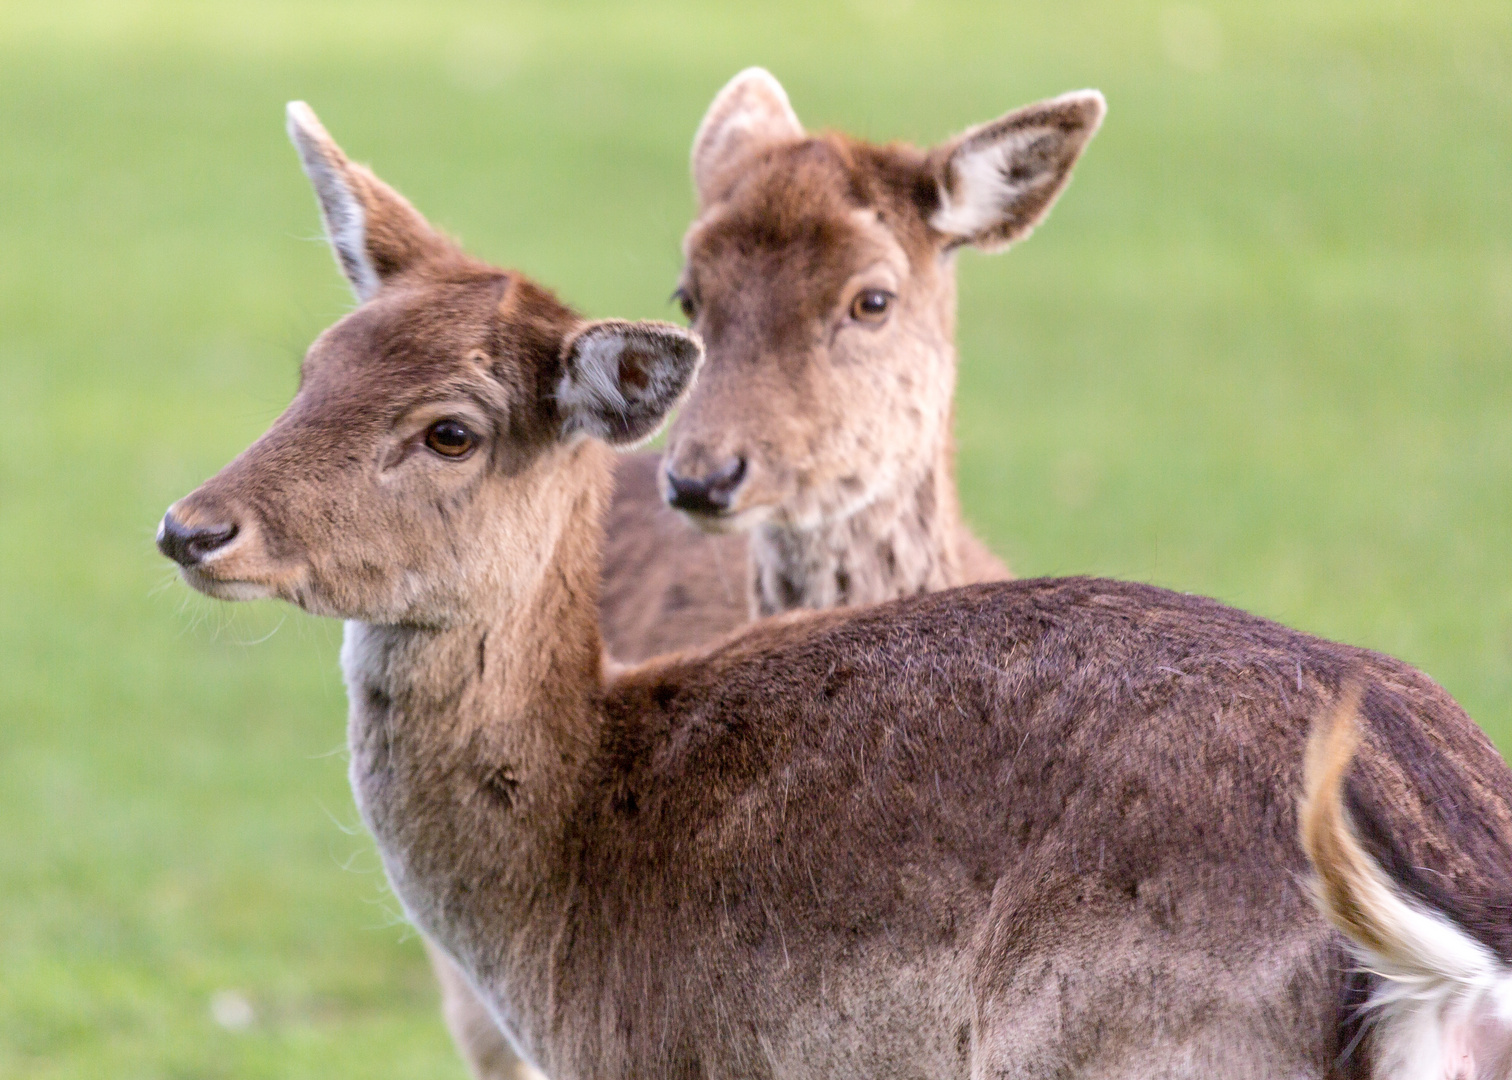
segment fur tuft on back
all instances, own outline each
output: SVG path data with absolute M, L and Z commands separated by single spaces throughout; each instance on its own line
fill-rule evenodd
M 1512 1076 L 1512 969 L 1440 911 L 1432 910 L 1396 884 L 1361 844 L 1344 802 L 1345 779 L 1359 742 L 1358 717 L 1360 694 L 1358 686 L 1346 692 L 1332 712 L 1317 720 L 1308 749 L 1304 800 L 1300 812 L 1303 845 L 1314 869 L 1316 902 L 1329 922 L 1349 939 L 1362 966 L 1381 980 L 1367 1004 L 1374 1077 L 1378 1080 L 1506 1080 Z

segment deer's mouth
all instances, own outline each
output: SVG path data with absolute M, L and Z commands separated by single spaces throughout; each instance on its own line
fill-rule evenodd
M 203 566 L 182 566 L 179 570 L 185 583 L 199 592 L 220 600 L 237 601 L 279 598 L 282 594 L 277 584 L 253 579 L 222 576 Z
M 294 599 L 304 568 L 271 558 L 264 546 L 263 532 L 256 518 L 213 499 L 197 498 L 197 492 L 169 508 L 159 527 L 156 540 L 159 550 L 177 563 L 184 582 L 197 591 L 217 599 L 232 601 L 272 598 Z
M 772 508 L 764 505 L 755 505 L 715 512 L 673 508 L 686 521 L 701 532 L 712 534 L 723 534 L 749 531 L 770 518 L 772 514 Z

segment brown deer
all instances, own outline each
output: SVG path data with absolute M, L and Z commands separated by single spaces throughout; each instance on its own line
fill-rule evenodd
M 962 521 L 955 483 L 951 425 L 955 375 L 955 252 L 966 243 L 996 251 L 1028 235 L 1050 210 L 1103 117 L 1103 98 L 1091 90 L 1027 106 L 925 151 L 897 145 L 880 147 L 840 135 L 806 136 L 777 80 L 759 68 L 738 74 L 714 99 L 693 143 L 692 170 L 700 210 L 686 237 L 686 267 L 676 296 L 708 347 L 703 373 L 674 425 L 664 470 L 652 453 L 621 458 L 607 532 L 600 622 L 611 654 L 625 661 L 705 643 L 763 613 L 872 603 L 1010 575 Z M 433 953 L 449 1026 L 479 1078 L 512 1076 L 511 1050 L 463 979 Z
M 710 639 L 758 614 L 876 602 L 1011 575 L 964 524 L 956 491 L 951 426 L 955 380 L 955 252 L 965 244 L 998 251 L 1027 236 L 1052 208 L 1105 113 L 1102 95 L 1086 90 L 1019 109 L 925 151 L 902 145 L 878 146 L 841 135 L 807 136 L 778 81 L 755 67 L 738 75 L 715 97 L 694 140 L 691 164 L 699 211 L 685 238 L 686 267 L 676 297 L 708 346 L 705 371 L 674 424 L 659 483 L 668 503 L 707 531 L 749 532 L 749 558 L 740 539 L 694 540 L 654 503 L 658 469 L 650 455 L 622 461 L 605 556 L 603 628 L 615 656 L 635 660 Z
M 415 924 L 460 966 L 522 1054 L 559 1080 L 587 1077 L 1506 1076 L 1512 929 L 1512 773 L 1466 714 L 1428 677 L 1389 657 L 1303 635 L 1209 600 L 1138 585 L 1078 578 L 980 584 L 859 609 L 790 614 L 700 650 L 623 668 L 605 660 L 596 612 L 604 515 L 614 482 L 610 448 L 646 438 L 691 385 L 702 351 L 693 333 L 657 323 L 587 322 L 524 277 L 468 258 L 369 172 L 348 162 L 305 107 L 293 106 L 290 121 L 341 262 L 366 299 L 311 346 L 293 403 L 261 439 L 165 515 L 158 542 L 196 589 L 224 599 L 276 597 L 344 619 L 353 789 L 397 895 Z M 1306 818 L 1327 911 L 1379 965 L 1365 970 L 1311 900 L 1298 804 L 1312 719 L 1358 700 L 1359 751 L 1327 757 Z

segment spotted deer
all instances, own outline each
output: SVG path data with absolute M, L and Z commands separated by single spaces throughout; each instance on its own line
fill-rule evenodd
M 647 453 L 622 458 L 608 524 L 600 620 L 611 654 L 628 661 L 707 642 L 755 617 L 794 609 L 866 604 L 1011 575 L 964 524 L 957 494 L 951 426 L 955 376 L 955 253 L 966 244 L 997 251 L 1027 236 L 1051 209 L 1104 116 L 1102 95 L 1087 90 L 1021 108 L 927 150 L 804 132 L 781 85 L 761 68 L 741 72 L 715 97 L 694 139 L 691 164 L 699 211 L 685 238 L 686 267 L 675 295 L 708 347 L 703 374 L 676 419 L 665 459 Z M 435 956 L 448 1024 L 477 1076 L 489 1080 L 515 1074 L 511 1050 L 463 979 Z
M 978 584 L 862 608 L 786 614 L 702 648 L 626 667 L 605 659 L 597 608 L 613 449 L 649 436 L 692 385 L 703 351 L 694 332 L 665 324 L 586 320 L 526 278 L 468 257 L 369 171 L 350 163 L 304 106 L 290 107 L 291 130 L 323 203 L 330 240 L 364 301 L 310 347 L 292 404 L 259 440 L 164 515 L 158 541 L 191 586 L 220 599 L 276 597 L 343 620 L 353 793 L 407 916 L 458 965 L 522 1055 L 558 1080 L 593 1077 L 1505 1077 L 1512 987 L 1512 773 L 1470 718 L 1427 676 L 1392 658 L 1302 634 L 1209 600 L 1141 585 L 1078 578 Z M 1344 715 L 1353 738 L 1325 736 L 1304 773 L 1313 718 Z
M 660 471 L 649 456 L 623 462 L 606 553 L 604 629 L 617 656 L 640 659 L 735 628 L 753 614 L 878 602 L 973 582 L 1006 579 L 1010 573 L 965 526 L 956 490 L 952 426 L 955 379 L 955 253 L 965 245 L 995 252 L 1027 236 L 1052 208 L 1106 111 L 1101 94 L 1086 90 L 1024 107 L 925 150 L 899 144 L 880 146 L 840 134 L 807 135 L 779 82 L 755 67 L 739 74 L 715 97 L 693 141 L 692 172 L 699 210 L 684 240 L 685 268 L 675 297 L 708 346 L 706 370 L 674 424 Z M 652 502 L 658 487 L 670 506 L 716 537 L 697 541 Z

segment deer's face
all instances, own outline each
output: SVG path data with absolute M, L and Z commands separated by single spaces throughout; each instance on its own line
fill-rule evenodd
M 333 245 L 363 304 L 320 336 L 308 352 L 295 400 L 266 433 L 211 480 L 170 507 L 159 530 L 158 547 L 179 564 L 188 584 L 222 599 L 282 598 L 315 613 L 382 623 L 445 625 L 475 597 L 497 597 L 511 576 L 541 559 L 567 509 L 583 497 L 569 465 L 589 453 L 584 435 L 625 444 L 648 438 L 685 391 L 702 356 L 696 337 L 667 325 L 585 321 L 526 279 L 469 259 L 427 225 L 411 207 L 366 171 L 347 162 L 311 116 L 291 110 L 291 127 L 319 193 Z
M 270 430 L 218 475 L 170 508 L 163 521 L 161 545 L 183 565 L 184 578 L 199 590 L 221 598 L 279 597 L 319 614 L 359 615 L 373 621 L 423 621 L 455 607 L 456 591 L 472 586 L 486 567 L 488 505 L 503 497 L 506 477 L 528 456 L 519 436 L 535 422 L 519 365 L 498 354 L 505 329 L 497 312 L 508 278 L 403 289 L 380 296 L 325 332 L 308 352 L 297 397 Z M 447 311 L 446 323 L 437 326 L 436 310 Z
M 737 76 L 715 99 L 694 141 L 693 170 L 701 208 L 685 239 L 686 265 L 677 297 L 707 343 L 710 358 L 698 386 L 674 425 L 662 471 L 667 501 L 703 527 L 733 529 L 768 522 L 804 530 L 844 518 L 932 467 L 947 440 L 955 377 L 953 251 L 965 243 L 996 250 L 1027 235 L 1052 206 L 1104 114 L 1101 96 L 1089 91 L 1025 107 L 926 152 L 899 145 L 879 147 L 841 136 L 807 137 L 776 81 L 754 68 Z
M 888 184 L 874 156 L 861 157 L 834 142 L 815 140 L 773 150 L 693 225 L 686 240 L 687 260 L 679 296 L 708 345 L 710 362 L 672 431 L 663 475 L 668 500 L 704 523 L 734 528 L 766 521 L 806 528 L 849 516 L 930 462 L 929 450 L 945 438 L 954 387 L 953 278 L 907 187 Z M 697 480 L 709 477 L 736 479 L 724 505 L 701 490 Z M 922 168 L 922 157 L 899 154 L 899 164 Z

